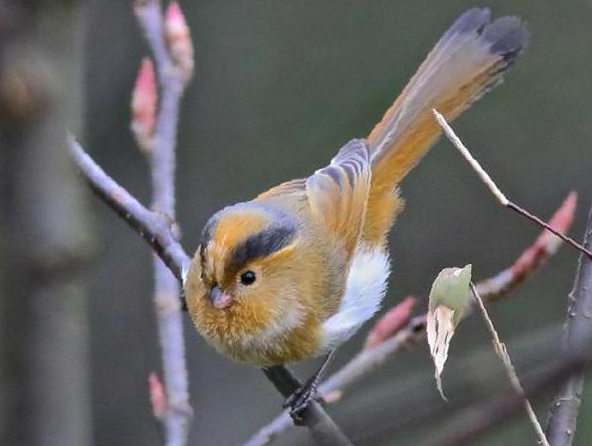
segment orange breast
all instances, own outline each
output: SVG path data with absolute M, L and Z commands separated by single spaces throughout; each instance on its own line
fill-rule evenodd
M 289 311 L 282 309 L 284 313 L 281 317 L 277 317 L 276 310 L 269 306 L 265 308 L 253 308 L 253 306 L 243 306 L 238 302 L 228 309 L 221 310 L 213 308 L 205 299 L 196 299 L 188 302 L 191 315 L 196 327 L 203 337 L 220 352 L 234 360 L 253 364 L 259 366 L 267 366 L 299 361 L 315 356 L 320 346 L 320 323 L 314 315 L 296 314 L 296 309 Z

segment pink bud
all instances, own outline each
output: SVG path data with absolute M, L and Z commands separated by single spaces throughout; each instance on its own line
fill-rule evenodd
M 168 406 L 164 389 L 163 385 L 155 372 L 150 373 L 148 381 L 149 385 L 149 391 L 153 414 L 157 419 L 161 419 L 165 414 Z
M 172 59 L 175 65 L 181 72 L 185 85 L 189 82 L 193 74 L 194 60 L 194 53 L 190 35 L 190 31 L 184 16 L 178 3 L 174 1 L 169 4 L 167 9 L 165 23 L 165 35 L 169 48 Z
M 157 94 L 153 64 L 149 58 L 144 58 L 135 83 L 132 98 L 131 109 L 132 113 L 131 128 L 141 149 L 149 151 L 152 138 L 155 131 L 155 122 L 157 99 Z
M 403 328 L 407 325 L 410 320 L 412 312 L 416 302 L 416 297 L 409 296 L 390 310 L 379 319 L 371 330 L 367 338 L 364 348 L 366 349 L 371 348 L 383 342 L 389 338 L 395 335 Z

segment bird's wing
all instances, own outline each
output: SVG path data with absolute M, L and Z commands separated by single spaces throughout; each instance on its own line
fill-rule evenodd
M 257 200 L 274 199 L 272 198 L 291 196 L 301 198 L 305 198 L 306 188 L 306 179 L 296 179 L 294 180 L 288 181 L 280 184 L 262 193 L 255 198 Z
M 306 179 L 306 192 L 311 212 L 316 219 L 326 225 L 344 245 L 349 260 L 353 254 L 358 243 L 364 222 L 371 178 L 371 169 L 368 148 L 365 140 L 357 139 L 349 142 L 340 149 L 329 165 L 319 170 Z

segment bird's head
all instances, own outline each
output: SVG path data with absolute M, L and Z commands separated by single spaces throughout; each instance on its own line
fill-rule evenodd
M 194 256 L 185 283 L 185 294 L 189 310 L 198 329 L 207 339 L 229 343 L 234 337 L 242 339 L 273 328 L 298 312 L 292 306 L 297 304 L 296 294 L 299 277 L 298 235 L 299 231 L 297 221 L 281 210 L 252 202 L 235 205 L 221 210 L 212 217 L 203 230 L 201 243 Z

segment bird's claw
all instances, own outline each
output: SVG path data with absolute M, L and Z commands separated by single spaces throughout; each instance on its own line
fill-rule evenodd
M 284 408 L 289 409 L 289 413 L 291 417 L 296 425 L 302 425 L 304 420 L 304 412 L 314 400 L 318 400 L 317 389 L 317 384 L 316 380 L 310 380 L 294 391 L 294 393 L 288 398 L 284 404 Z

